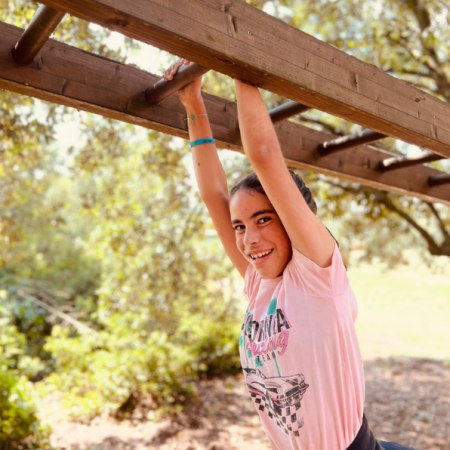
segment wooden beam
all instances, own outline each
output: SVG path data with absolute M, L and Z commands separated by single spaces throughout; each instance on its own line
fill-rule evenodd
M 0 88 L 83 110 L 188 139 L 188 133 L 184 109 L 177 95 L 173 95 L 155 106 L 147 106 L 143 92 L 160 78 L 146 72 L 81 50 L 50 39 L 41 51 L 39 59 L 28 66 L 18 66 L 12 59 L 10 50 L 24 30 L 0 22 Z M 412 195 L 427 201 L 441 202 L 450 205 L 450 185 L 429 188 L 427 181 L 429 177 L 439 175 L 439 171 L 426 167 L 416 167 L 393 174 L 382 174 L 375 170 L 379 162 L 391 156 L 388 152 L 364 146 L 357 147 L 350 152 L 320 158 L 316 151 L 318 145 L 331 139 L 332 135 L 314 130 L 285 120 L 275 127 L 286 161 L 290 167 L 304 169 L 360 183 L 369 186 L 406 195 Z M 237 104 L 233 102 L 203 93 L 214 136 L 219 147 L 243 152 L 242 144 L 237 126 Z
M 327 112 L 381 133 L 419 146 L 450 158 L 450 105 L 343 52 L 239 0 L 41 0 L 48 5 L 155 46 L 209 68 L 254 84 L 302 104 Z
M 269 115 L 271 119 L 274 124 L 286 120 L 291 117 L 301 114 L 311 109 L 310 107 L 303 105 L 293 101 L 288 101 L 288 102 L 270 110 L 269 111 Z
M 422 164 L 436 161 L 444 159 L 442 156 L 435 154 L 431 152 L 423 152 L 422 154 L 413 156 L 399 156 L 391 158 L 381 161 L 378 167 L 378 171 L 385 172 L 395 170 Z
M 330 141 L 325 142 L 319 146 L 317 150 L 320 156 L 324 157 L 337 152 L 350 149 L 356 147 L 360 145 L 371 143 L 382 139 L 386 137 L 386 136 L 380 133 L 369 130 L 364 130 L 362 132 L 346 136 L 339 137 Z
M 20 38 L 12 50 L 12 55 L 15 62 L 21 65 L 27 65 L 31 63 L 39 52 L 47 40 L 54 31 L 63 18 L 65 14 L 64 12 L 58 11 L 44 5 L 40 5 L 29 25 Z

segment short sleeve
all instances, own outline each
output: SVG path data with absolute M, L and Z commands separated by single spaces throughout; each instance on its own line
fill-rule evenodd
M 243 291 L 247 296 L 249 299 L 252 298 L 253 294 L 258 288 L 259 282 L 260 282 L 260 278 L 256 271 L 252 265 L 253 264 L 249 264 L 245 273 L 244 280 L 244 287 Z
M 320 267 L 297 250 L 293 248 L 293 255 L 291 260 L 286 267 L 283 274 L 289 280 L 298 288 L 310 295 L 314 297 L 327 298 L 331 298 L 342 295 L 348 288 L 349 284 L 346 269 L 336 242 L 332 257 L 331 265 L 325 268 Z

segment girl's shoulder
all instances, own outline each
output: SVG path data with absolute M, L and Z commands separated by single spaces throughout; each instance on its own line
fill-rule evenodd
M 292 249 L 292 256 L 283 273 L 284 279 L 290 282 L 299 289 L 315 297 L 335 297 L 343 294 L 349 287 L 347 272 L 339 249 L 336 243 L 335 244 L 330 265 L 326 267 L 321 267 L 309 259 L 295 248 Z

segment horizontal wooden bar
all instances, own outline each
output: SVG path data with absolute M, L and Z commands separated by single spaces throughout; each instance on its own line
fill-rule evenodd
M 149 73 L 81 50 L 50 39 L 43 47 L 39 60 L 28 66 L 19 66 L 13 61 L 10 51 L 12 46 L 22 34 L 23 30 L 0 22 L 0 88 L 83 110 L 187 139 L 188 131 L 185 119 L 186 112 L 177 95 L 171 96 L 156 106 L 148 106 L 143 93 L 147 87 L 156 83 L 160 78 Z M 405 195 L 411 195 L 427 201 L 440 202 L 450 205 L 450 185 L 430 188 L 427 184 L 428 178 L 442 173 L 436 170 L 425 166 L 409 168 L 394 174 L 387 173 L 383 174 L 375 170 L 379 162 L 394 155 L 382 150 L 361 145 L 349 152 L 338 153 L 324 158 L 318 157 L 316 150 L 318 145 L 331 139 L 332 135 L 288 121 L 276 124 L 275 128 L 286 161 L 290 167 L 305 169 Z M 203 92 L 203 95 L 217 147 L 243 152 L 240 134 L 237 128 L 238 123 L 236 103 Z
M 441 175 L 432 176 L 428 179 L 428 183 L 430 187 L 433 187 L 445 185 L 450 185 L 450 174 L 439 174 Z
M 145 93 L 145 97 L 149 105 L 155 105 L 176 92 L 209 71 L 207 68 L 190 62 L 189 66 L 182 65 L 178 70 L 173 79 L 167 82 L 163 79 L 158 80 L 153 86 L 146 89 Z
M 423 152 L 423 154 L 411 156 L 399 156 L 387 159 L 380 162 L 378 169 L 381 172 L 385 172 L 413 166 L 436 161 L 444 159 L 442 156 L 434 154 L 433 152 Z
M 286 120 L 292 117 L 303 113 L 311 109 L 311 108 L 305 105 L 300 104 L 294 101 L 288 101 L 288 102 L 270 110 L 269 111 L 269 115 L 273 123 L 278 123 L 282 121 Z
M 337 152 L 349 149 L 356 147 L 360 145 L 366 144 L 380 140 L 387 136 L 371 130 L 365 130 L 362 132 L 337 138 L 330 141 L 325 142 L 318 146 L 317 152 L 318 150 L 319 155 L 323 157 Z
M 135 0 L 131 1 L 107 0 L 41 0 L 47 5 L 160 48 L 209 68 L 251 83 L 297 102 L 326 112 L 361 125 L 365 128 L 408 142 L 450 158 L 450 105 L 402 81 L 327 44 L 240 0 Z
M 43 5 L 40 5 L 29 25 L 13 48 L 12 53 L 13 58 L 16 63 L 22 65 L 27 65 L 31 63 L 39 52 L 45 43 L 54 31 L 63 18 L 65 13 Z

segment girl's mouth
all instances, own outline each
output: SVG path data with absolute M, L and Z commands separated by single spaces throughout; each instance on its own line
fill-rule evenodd
M 250 253 L 249 255 L 252 260 L 255 264 L 261 264 L 268 260 L 273 251 L 273 249 L 269 250 L 266 251 Z

